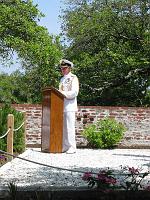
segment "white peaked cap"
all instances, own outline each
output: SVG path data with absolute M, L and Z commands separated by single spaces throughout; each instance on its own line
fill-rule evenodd
M 61 59 L 60 61 L 60 65 L 63 64 L 69 64 L 72 68 L 74 66 L 72 62 L 66 59 Z

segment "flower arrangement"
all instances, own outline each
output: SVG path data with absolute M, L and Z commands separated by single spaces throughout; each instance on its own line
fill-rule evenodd
M 94 174 L 94 176 L 92 173 L 88 172 L 85 173 L 82 178 L 83 180 L 88 182 L 88 186 L 91 188 L 96 187 L 99 189 L 104 190 L 108 190 L 113 189 L 117 187 L 116 185 L 117 181 L 115 177 L 113 177 L 112 172 L 111 170 L 102 170 L 101 172 L 100 170 L 98 174 Z
M 150 172 L 147 172 L 141 173 L 141 169 L 136 168 L 132 167 L 124 167 L 122 168 L 125 175 L 124 177 L 125 177 L 122 183 L 121 182 L 122 189 L 123 187 L 126 191 L 127 190 L 137 191 L 141 189 L 147 189 L 145 188 L 149 189 L 148 188 L 144 186 L 143 182 L 144 178 L 150 174 Z M 148 187 L 150 187 L 149 185 Z
M 143 190 L 149 190 L 150 192 L 150 185 L 145 186 L 144 182 L 143 184 L 143 179 L 150 174 L 150 172 L 141 173 L 140 170 L 140 169 L 132 167 L 121 167 L 121 173 L 119 174 L 115 174 L 114 175 L 113 170 L 108 169 L 99 171 L 99 173 L 85 172 L 81 179 L 87 182 L 88 182 L 88 186 L 91 188 L 95 188 L 94 187 L 103 191 L 108 191 L 117 189 L 121 189 L 134 191 Z M 123 177 L 122 179 L 120 178 Z

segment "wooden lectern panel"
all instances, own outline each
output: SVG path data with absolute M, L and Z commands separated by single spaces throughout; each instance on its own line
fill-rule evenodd
M 63 134 L 63 117 L 64 101 L 64 97 L 66 97 L 57 90 L 58 89 L 52 88 L 47 88 L 43 90 L 43 94 L 42 113 L 42 137 L 41 147 L 42 151 L 47 152 L 56 153 L 60 153 L 62 152 Z
M 53 91 L 51 94 L 51 114 L 50 119 L 51 123 L 50 130 L 50 152 L 62 152 L 63 133 L 63 109 L 64 107 L 63 100 L 58 97 Z
M 42 128 L 41 133 L 42 131 L 41 136 L 41 147 L 42 151 L 47 152 L 49 152 L 49 148 L 50 144 L 49 145 L 50 135 L 50 95 L 48 91 L 44 91 L 43 94 L 42 112 Z

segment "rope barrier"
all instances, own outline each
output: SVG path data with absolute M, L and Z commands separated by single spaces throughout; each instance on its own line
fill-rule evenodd
M 84 174 L 85 172 L 84 171 L 76 170 L 69 169 L 65 168 L 57 167 L 49 165 L 34 161 L 27 159 L 17 156 L 11 154 L 4 151 L 0 150 L 0 154 L 1 153 L 5 155 L 11 156 L 15 158 L 16 158 L 29 162 L 43 166 L 56 169 L 61 170 L 73 172 L 82 173 Z M 96 173 L 91 173 L 94 174 L 98 174 Z
M 83 171 L 70 169 L 58 167 L 53 166 L 49 165 L 34 161 L 28 159 L 13 155 L 4 151 L 0 150 L 0 153 L 5 154 L 3 155 L 11 156 L 15 158 L 17 158 L 21 160 L 36 164 L 46 167 L 52 168 L 54 169 L 66 171 L 78 173 L 83 174 L 87 173 L 87 171 Z M 131 174 L 129 173 L 112 173 L 112 175 L 126 176 Z M 89 172 L 94 175 L 98 175 L 98 173 L 94 172 Z M 144 173 L 140 173 L 140 175 L 146 174 Z M 150 171 L 146 172 L 149 173 L 150 173 Z
M 25 122 L 23 122 L 18 128 L 14 129 L 13 130 L 13 131 L 17 131 L 23 126 Z
M 0 139 L 5 138 L 3 137 L 7 136 L 8 132 L 9 134 L 10 129 L 11 128 L 9 128 L 6 133 L 2 136 L 0 136 Z
M 150 129 L 145 129 L 147 130 L 143 130 L 137 131 L 139 130 L 133 130 L 133 132 L 139 132 L 137 133 L 146 132 L 150 132 Z
M 1 136 L 0 135 L 0 139 L 1 139 L 8 135 L 8 134 L 10 130 L 10 127 L 5 134 Z M 26 122 L 24 122 L 17 128 L 12 130 L 14 131 L 14 132 L 19 130 L 24 124 Z

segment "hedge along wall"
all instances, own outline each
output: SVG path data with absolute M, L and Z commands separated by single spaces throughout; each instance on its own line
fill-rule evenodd
M 150 148 L 150 108 L 136 107 L 117 107 L 97 106 L 79 106 L 78 111 L 76 117 L 76 132 L 77 146 L 86 146 L 86 141 L 81 134 L 81 133 L 85 126 L 105 117 L 110 117 L 114 118 L 118 121 L 124 123 L 128 130 L 126 131 L 123 139 L 118 146 L 120 148 Z M 42 106 L 35 104 L 11 104 L 15 109 L 19 111 L 26 111 L 26 117 L 27 115 L 26 124 L 26 145 L 32 147 L 40 147 L 41 141 L 41 128 L 42 110 Z

